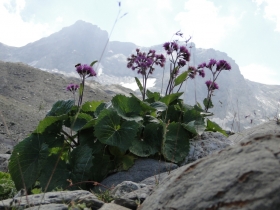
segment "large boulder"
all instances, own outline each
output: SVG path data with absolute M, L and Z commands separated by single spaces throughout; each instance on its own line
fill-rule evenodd
M 200 159 L 192 163 L 175 170 L 158 185 L 154 188 L 154 192 L 144 201 L 140 208 L 144 210 L 147 209 L 151 210 L 156 209 L 193 209 L 200 210 L 205 209 L 214 210 L 219 209 L 264 210 L 276 210 L 280 209 L 280 132 L 276 133 L 273 130 L 272 134 L 260 134 L 249 137 L 240 142 L 236 145 L 225 149 L 216 154 Z

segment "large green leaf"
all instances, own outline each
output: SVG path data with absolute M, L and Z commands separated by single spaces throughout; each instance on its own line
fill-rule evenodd
M 192 121 L 199 121 L 203 120 L 203 116 L 201 116 L 201 112 L 198 111 L 194 109 L 190 109 L 192 110 L 188 110 L 184 112 L 183 120 L 185 124 L 187 124 Z
M 41 174 L 39 178 L 39 181 L 41 186 L 44 191 L 49 181 L 49 184 L 47 190 L 47 191 L 51 191 L 55 189 L 56 188 L 61 188 L 65 189 L 69 184 L 70 183 L 66 180 L 69 179 L 69 169 L 68 171 L 66 162 L 59 157 L 59 154 L 56 155 L 53 155 L 49 156 L 41 167 Z
M 70 179 L 71 179 L 73 183 L 85 181 L 87 181 L 90 177 L 91 171 L 90 173 L 91 168 L 93 165 L 92 161 L 93 159 L 92 153 L 92 149 L 86 145 L 81 146 L 77 147 L 70 153 L 70 164 L 71 172 Z M 85 186 L 85 184 L 82 184 L 82 186 Z
M 170 104 L 174 101 L 179 99 L 179 97 L 184 93 L 182 92 L 178 93 L 173 93 L 169 95 L 167 95 L 159 100 L 164 103 L 168 106 Z
M 69 100 L 65 101 L 63 100 L 59 100 L 61 101 L 57 101 L 53 106 L 52 109 L 48 112 L 46 116 L 59 116 L 65 114 L 66 114 L 71 111 L 71 110 L 75 103 L 74 100 Z
M 51 132 L 56 133 L 60 131 L 62 127 L 63 123 L 63 120 L 65 120 L 69 117 L 66 115 L 62 115 L 58 116 L 48 116 L 44 118 L 44 119 L 39 122 L 39 124 L 33 133 L 42 134 L 43 132 L 47 132 L 49 133 Z
M 150 106 L 156 109 L 156 110 L 162 112 L 160 111 L 165 111 L 167 109 L 167 105 L 165 103 L 158 101 L 157 102 L 151 103 Z
M 95 112 L 98 106 L 104 102 L 102 101 L 89 101 L 87 102 L 86 102 L 82 105 L 81 110 L 84 112 Z
M 166 159 L 172 162 L 177 163 L 183 160 L 188 155 L 189 151 L 189 141 L 190 137 L 188 132 L 182 127 L 180 123 L 173 122 L 168 125 L 166 129 L 166 136 L 165 136 L 162 149 L 162 153 Z
M 140 116 L 142 111 L 142 108 L 139 100 L 133 97 L 129 97 L 122 95 L 117 95 L 112 99 L 112 103 L 114 107 L 120 116 L 127 120 L 131 120 L 138 121 L 142 120 L 142 117 Z
M 42 164 L 47 157 L 49 153 L 48 152 L 48 145 L 44 143 L 44 138 L 40 138 L 40 135 L 35 134 L 31 134 L 30 136 L 25 139 L 15 146 L 9 162 L 9 171 L 16 186 L 17 190 L 24 188 L 25 183 L 26 189 L 30 189 L 37 179 L 39 175 L 40 169 L 40 163 Z
M 190 72 L 186 71 L 184 72 L 177 77 L 174 81 L 174 87 L 179 85 L 185 81 L 189 73 Z
M 71 129 L 77 132 L 78 131 L 87 125 L 87 123 L 88 123 L 94 119 L 89 115 L 85 113 L 78 113 L 80 114 L 73 116 L 75 117 L 71 117 Z
M 204 132 L 206 127 L 205 124 L 204 120 L 200 120 L 202 121 L 192 121 L 187 124 L 182 124 L 183 127 L 187 130 L 195 135 L 200 135 Z
M 113 169 L 113 165 L 109 155 L 101 154 L 95 154 L 92 161 L 93 164 L 90 171 L 90 179 L 94 181 L 100 182 L 108 175 L 109 171 Z M 108 186 L 106 187 L 110 187 L 112 186 Z
M 104 110 L 100 113 L 99 118 L 96 124 L 95 129 L 95 135 L 102 143 L 114 146 L 118 146 L 121 149 L 125 150 L 129 148 L 131 146 L 132 142 L 136 135 L 138 130 L 138 125 L 139 124 L 134 121 L 126 121 L 122 122 L 120 117 L 117 113 L 117 112 L 111 109 L 107 109 L 109 110 Z
M 94 129 L 92 128 L 88 128 L 90 129 L 81 130 L 79 133 L 79 139 L 80 145 L 88 145 L 92 150 L 92 154 L 96 154 L 101 153 L 104 148 L 106 146 L 99 141 L 98 141 L 94 134 Z
M 179 106 L 177 105 L 169 105 L 167 110 L 163 112 L 163 120 L 164 118 L 166 122 L 173 122 L 173 121 L 177 122 L 181 122 L 183 118 L 183 114 Z
M 132 153 L 138 156 L 143 157 L 147 157 L 154 154 L 158 152 L 160 152 L 161 145 L 163 138 L 163 132 L 162 125 L 160 124 L 151 123 L 146 125 L 143 132 L 140 136 L 139 138 L 135 139 L 132 141 L 132 145 L 129 149 Z
M 208 119 L 207 120 L 207 124 L 206 131 L 220 132 L 221 133 L 227 137 L 228 136 L 226 132 L 217 124 L 214 122 L 213 122 Z

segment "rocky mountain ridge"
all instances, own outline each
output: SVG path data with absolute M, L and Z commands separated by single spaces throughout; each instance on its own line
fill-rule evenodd
M 104 48 L 108 39 L 108 33 L 97 26 L 91 24 L 83 21 L 78 21 L 74 24 L 64 28 L 60 31 L 42 39 L 19 48 L 11 47 L 0 44 L 0 60 L 12 62 L 22 62 L 34 67 L 53 72 L 59 72 L 68 75 L 72 75 L 73 66 L 78 63 L 90 63 L 94 60 L 100 60 L 99 64 L 97 81 L 103 84 L 125 84 L 131 88 L 134 81 L 134 77 L 139 75 L 126 67 L 128 56 L 135 52 L 136 47 L 146 51 L 150 49 L 141 47 L 131 43 L 112 41 Z M 278 115 L 278 105 L 280 89 L 279 85 L 272 86 L 253 82 L 246 80 L 240 72 L 239 68 L 235 61 L 225 53 L 212 49 L 204 49 L 196 48 L 194 44 L 190 43 L 193 47 L 189 49 L 192 55 L 190 64 L 195 66 L 212 58 L 219 60 L 223 59 L 229 62 L 232 67 L 231 71 L 225 71 L 221 73 L 217 81 L 220 88 L 215 93 L 215 97 L 213 97 L 214 107 L 211 111 L 215 114 L 213 119 L 226 129 L 237 131 L 259 124 Z M 210 78 L 210 74 L 206 71 L 206 79 L 198 78 L 188 81 L 186 86 L 182 88 L 184 101 L 192 106 L 197 102 L 201 103 L 208 93 L 204 81 Z M 155 80 L 155 85 L 150 89 L 161 92 L 163 83 L 163 89 L 168 81 L 169 63 L 167 62 L 166 67 L 162 69 L 157 68 L 152 76 Z M 163 49 L 161 45 L 150 47 L 160 53 L 164 53 Z M 101 60 L 99 59 L 104 49 L 104 54 Z

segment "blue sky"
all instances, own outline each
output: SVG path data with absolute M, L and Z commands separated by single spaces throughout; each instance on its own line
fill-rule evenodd
M 129 13 L 118 21 L 112 35 L 111 40 L 132 42 L 138 45 L 147 47 L 163 43 L 170 40 L 175 31 L 181 30 L 185 36 L 192 36 L 192 40 L 199 48 L 212 48 L 226 53 L 235 60 L 245 78 L 254 81 L 266 84 L 280 84 L 280 71 L 279 67 L 280 47 L 280 19 L 279 0 L 183 0 L 122 0 L 120 14 Z M 103 30 L 110 32 L 119 12 L 118 1 L 114 0 L 46 0 L 0 0 L 0 23 L 1 29 L 0 42 L 10 46 L 22 46 L 58 31 L 64 27 L 71 25 L 78 20 L 83 20 L 99 26 Z

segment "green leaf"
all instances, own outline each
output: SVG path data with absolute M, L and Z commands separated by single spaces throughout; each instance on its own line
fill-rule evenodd
M 179 85 L 185 81 L 189 73 L 190 72 L 186 71 L 184 72 L 177 77 L 174 81 L 174 87 Z
M 84 145 L 82 146 L 76 147 L 70 154 L 70 161 L 71 173 L 70 178 L 73 182 L 74 183 L 78 182 L 87 181 L 90 177 L 90 172 L 91 168 L 93 165 L 92 161 L 93 159 L 92 153 L 92 149 L 86 145 Z M 85 184 L 82 184 L 82 186 L 85 186 Z
M 33 133 L 42 134 L 42 133 L 47 131 L 46 129 L 50 127 L 52 128 L 48 129 L 50 132 L 59 132 L 61 130 L 63 122 L 63 120 L 65 120 L 69 117 L 66 115 L 61 115 L 59 116 L 48 116 L 44 118 L 44 119 L 39 122 L 39 124 Z
M 216 123 L 211 121 L 208 119 L 207 120 L 207 124 L 206 131 L 220 132 L 221 133 L 227 137 L 228 137 L 227 133 L 217 124 Z
M 182 92 L 178 93 L 174 93 L 169 95 L 167 95 L 159 100 L 164 103 L 168 106 L 170 104 L 174 101 L 179 99 L 179 97 L 184 93 Z
M 50 183 L 49 183 L 47 191 L 51 191 L 55 189 L 56 187 L 60 188 L 64 188 L 68 186 L 70 182 L 67 182 L 67 179 L 69 179 L 69 175 L 70 171 L 67 169 L 67 165 L 66 162 L 59 157 L 59 154 L 55 155 L 53 155 L 49 156 L 41 167 L 41 174 L 39 178 L 40 185 L 44 192 L 51 176 L 51 178 Z
M 145 126 L 143 133 L 139 138 L 135 139 L 132 141 L 132 145 L 129 149 L 132 153 L 138 156 L 143 157 L 147 157 L 154 154 L 158 152 L 160 152 L 161 145 L 163 137 L 163 132 L 162 125 L 160 124 L 150 123 Z
M 53 105 L 52 109 L 48 112 L 46 116 L 58 116 L 66 114 L 71 111 L 72 107 L 73 107 L 75 102 L 73 101 L 75 100 L 71 100 L 63 101 L 65 100 L 61 100 L 59 101 L 58 101 Z
M 181 122 L 183 118 L 183 112 L 181 111 L 179 106 L 177 105 L 169 105 L 168 109 L 164 112 L 163 113 L 163 119 L 165 119 L 167 123 L 169 120 L 169 122 L 173 122 L 173 121 L 177 122 Z
M 143 96 L 143 91 L 144 91 L 143 87 L 140 81 L 136 76 L 135 79 L 135 80 L 137 84 L 139 89 Z
M 206 127 L 204 121 L 192 121 L 187 124 L 182 124 L 183 127 L 187 130 L 195 135 L 200 135 L 205 131 Z
M 95 112 L 98 106 L 104 102 L 102 101 L 89 101 L 87 102 L 86 102 L 82 105 L 81 110 L 84 112 Z
M 82 130 L 79 132 L 79 140 L 81 145 L 88 145 L 92 150 L 92 154 L 97 154 L 101 152 L 104 148 L 106 145 L 103 144 L 99 141 L 97 139 L 94 134 L 94 129 L 92 128 L 88 129 Z
M 194 109 L 190 109 L 192 110 L 188 110 L 184 112 L 183 121 L 186 125 L 187 124 L 192 121 L 199 121 L 203 119 L 203 116 L 201 116 L 201 112 L 198 111 Z
M 108 175 L 109 171 L 113 169 L 113 165 L 109 155 L 105 155 L 101 153 L 102 154 L 98 154 L 94 155 L 92 162 L 93 165 L 92 166 L 90 170 L 90 174 L 91 180 L 93 180 L 99 182 L 100 182 Z M 109 187 L 113 187 L 111 186 L 106 186 Z
M 93 118 L 89 115 L 85 113 L 79 113 L 79 114 L 73 117 L 71 117 L 71 129 L 77 132 L 78 131 L 80 130 L 88 124 L 91 120 L 92 123 Z
M 162 150 L 162 153 L 166 159 L 172 162 L 177 163 L 183 160 L 188 155 L 189 151 L 189 141 L 190 137 L 188 132 L 182 127 L 180 123 L 173 122 L 167 126 L 166 135 L 164 139 Z
M 121 159 L 122 165 L 122 170 L 127 170 L 134 165 L 134 161 L 136 158 L 134 156 L 130 155 L 124 155 L 124 157 L 123 155 Z
M 95 63 L 99 62 L 96 60 L 94 61 L 90 64 L 91 68 Z
M 40 135 L 35 134 L 31 134 L 28 138 L 25 139 L 15 146 L 9 162 L 9 171 L 16 186 L 17 190 L 24 188 L 23 183 L 25 183 L 26 189 L 30 189 L 31 187 L 36 181 L 39 175 L 41 165 L 48 156 L 48 145 L 44 143 L 44 138 L 40 138 Z
M 99 118 L 96 124 L 95 129 L 95 135 L 102 143 L 114 146 L 118 146 L 119 148 L 124 150 L 128 149 L 131 145 L 132 140 L 134 139 L 137 133 L 138 128 L 139 124 L 134 121 L 129 121 L 121 122 L 121 118 L 117 113 L 117 112 L 111 109 L 107 109 L 109 110 L 104 110 L 100 113 Z
M 95 117 L 98 117 L 101 111 L 110 107 L 111 106 L 111 102 L 103 103 L 105 102 L 102 103 L 97 107 L 95 112 L 94 113 Z
M 143 119 L 140 115 L 142 111 L 142 108 L 139 100 L 133 97 L 129 97 L 122 95 L 115 95 L 117 96 L 113 97 L 112 102 L 113 106 L 121 117 L 127 120 L 130 120 L 139 121 Z
M 203 103 L 206 109 L 207 108 L 210 109 L 208 108 L 213 108 L 214 106 L 211 99 L 209 98 L 205 98 L 203 101 Z
M 156 110 L 162 112 L 160 111 L 165 111 L 167 109 L 167 105 L 165 103 L 158 101 L 157 102 L 151 103 L 150 106 L 156 109 Z
M 154 101 L 158 101 L 160 98 L 160 93 L 158 92 L 151 92 L 151 91 L 147 89 L 146 94 L 149 99 L 154 99 Z

